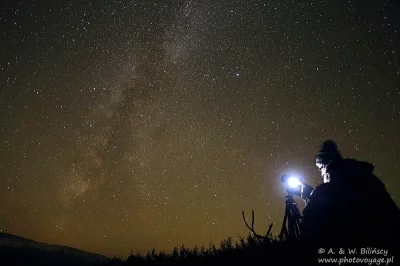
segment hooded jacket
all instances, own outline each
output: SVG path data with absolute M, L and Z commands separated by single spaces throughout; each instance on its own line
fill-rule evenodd
M 303 218 L 300 226 L 301 240 L 306 243 L 321 247 L 322 245 L 347 247 L 366 246 L 387 246 L 399 237 L 400 211 L 386 189 L 383 183 L 373 173 L 374 167 L 371 163 L 359 161 L 352 159 L 340 159 L 331 163 L 328 167 L 327 172 L 330 173 L 330 182 L 322 184 L 316 187 L 312 193 L 309 202 L 303 211 Z

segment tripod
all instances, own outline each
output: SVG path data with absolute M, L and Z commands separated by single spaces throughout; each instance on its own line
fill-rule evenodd
M 302 217 L 298 208 L 297 202 L 293 199 L 293 195 L 288 191 L 288 195 L 284 197 L 286 198 L 285 205 L 286 205 L 285 210 L 285 215 L 284 217 L 281 231 L 278 237 L 279 237 L 280 241 L 284 240 L 291 241 L 299 239 L 300 235 L 300 224 Z

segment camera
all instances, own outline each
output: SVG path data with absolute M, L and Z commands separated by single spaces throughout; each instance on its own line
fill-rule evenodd
M 305 200 L 309 199 L 311 194 L 314 189 L 314 188 L 307 184 L 301 181 L 298 177 L 290 175 L 282 175 L 281 180 L 286 186 L 286 192 L 287 192 L 292 195 L 296 195 L 300 197 L 304 200 Z

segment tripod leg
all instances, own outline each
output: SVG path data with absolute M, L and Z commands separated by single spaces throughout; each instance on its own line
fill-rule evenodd
M 284 219 L 282 225 L 281 231 L 279 235 L 280 240 L 281 240 L 286 237 L 287 231 L 286 227 L 286 223 L 287 217 L 285 213 Z
M 288 222 L 289 220 L 289 236 L 292 241 L 295 237 L 296 239 L 296 233 L 295 222 L 295 218 L 293 212 L 291 212 L 291 217 L 290 215 Z
M 289 223 L 289 230 L 290 238 L 293 239 L 299 239 L 300 235 L 300 222 L 301 216 L 297 207 L 294 203 L 293 203 L 289 205 L 289 211 L 290 215 L 288 219 Z
M 302 216 L 298 208 L 297 204 L 296 204 L 292 206 L 292 208 L 294 213 L 295 225 L 295 234 L 297 239 L 300 239 L 300 225 L 302 217 Z
M 287 205 L 286 206 L 285 211 L 285 215 L 283 220 L 282 227 L 281 231 L 279 236 L 280 240 L 287 238 L 288 234 L 288 231 L 286 225 L 289 215 L 289 209 Z

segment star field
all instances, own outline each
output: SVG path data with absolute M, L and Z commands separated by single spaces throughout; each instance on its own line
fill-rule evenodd
M 327 3 L 321 0 L 302 3 L 283 1 L 128 1 L 73 1 L 63 2 L 9 1 L 0 4 L 0 197 L 0 230 L 49 243 L 66 245 L 111 256 L 127 256 L 130 252 L 145 252 L 151 249 L 170 251 L 176 246 L 208 245 L 211 240 L 218 245 L 221 239 L 249 234 L 241 218 L 241 211 L 256 210 L 255 230 L 264 233 L 270 223 L 274 223 L 273 233 L 279 233 L 283 217 L 285 192 L 279 176 L 288 173 L 298 174 L 314 187 L 322 182 L 315 165 L 315 154 L 324 139 L 336 140 L 344 156 L 375 163 L 375 172 L 386 185 L 396 203 L 400 204 L 398 172 L 400 165 L 400 106 L 399 29 L 393 2 Z

